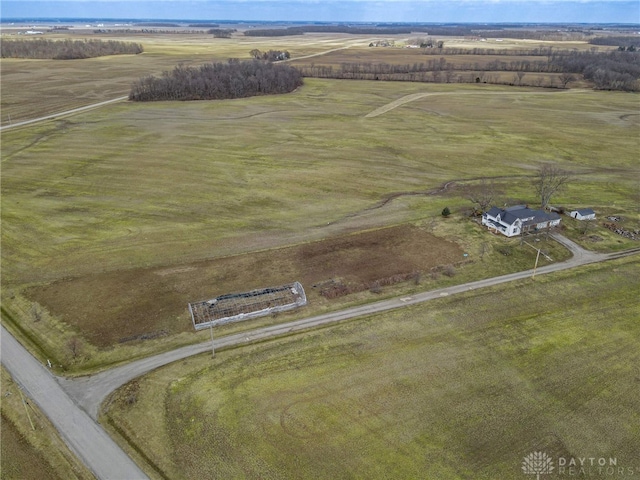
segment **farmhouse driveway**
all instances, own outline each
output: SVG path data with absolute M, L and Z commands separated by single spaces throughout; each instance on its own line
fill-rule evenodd
M 189 346 L 146 358 L 87 377 L 75 379 L 56 378 L 24 349 L 6 330 L 2 328 L 2 363 L 26 392 L 48 416 L 71 448 L 100 479 L 123 478 L 130 479 L 147 478 L 95 421 L 100 405 L 107 395 L 127 382 L 162 366 L 193 355 L 211 351 L 211 341 Z M 223 337 L 215 340 L 215 348 L 236 346 L 363 316 L 370 315 L 476 289 L 532 277 L 533 270 L 514 273 L 399 298 L 390 299 L 296 321 Z M 571 250 L 573 257 L 567 261 L 538 268 L 535 273 L 539 275 L 640 253 L 640 248 L 609 254 L 600 254 L 587 251 L 559 234 L 553 234 L 553 238 Z

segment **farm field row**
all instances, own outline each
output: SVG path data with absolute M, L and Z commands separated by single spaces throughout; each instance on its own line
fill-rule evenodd
M 639 318 L 633 306 L 640 272 L 637 259 L 628 259 L 569 271 L 440 300 L 315 331 L 247 347 L 191 358 L 153 372 L 121 388 L 106 405 L 103 419 L 136 457 L 141 453 L 153 465 L 147 469 L 152 478 L 234 477 L 259 478 L 347 478 L 354 475 L 372 478 L 522 478 L 522 458 L 534 451 L 543 451 L 554 458 L 588 457 L 617 458 L 619 466 L 637 468 L 634 446 L 640 434 L 636 420 L 639 397 L 633 394 L 637 380 Z

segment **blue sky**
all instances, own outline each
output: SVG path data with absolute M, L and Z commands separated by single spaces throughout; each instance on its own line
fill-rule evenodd
M 20 17 L 43 18 L 129 18 L 158 19 L 298 21 L 407 22 L 493 22 L 606 23 L 640 23 L 640 0 L 415 0 L 231 0 L 2 0 L 0 14 L 2 19 Z

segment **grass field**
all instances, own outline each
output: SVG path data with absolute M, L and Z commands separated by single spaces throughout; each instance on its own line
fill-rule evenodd
M 463 188 L 484 178 L 496 178 L 500 203 L 537 203 L 529 180 L 541 162 L 553 162 L 574 172 L 574 182 L 553 202 L 625 216 L 629 226 L 637 225 L 638 126 L 637 95 L 581 90 L 555 91 L 482 85 L 444 85 L 306 79 L 305 85 L 292 94 L 225 101 L 139 104 L 121 103 L 62 119 L 2 132 L 2 313 L 38 353 L 46 352 L 66 368 L 103 365 L 200 339 L 188 331 L 187 302 L 236 291 L 306 279 L 312 284 L 343 277 L 366 283 L 376 261 L 384 266 L 381 277 L 417 271 L 427 272 L 435 266 L 431 257 L 420 254 L 438 242 L 451 241 L 451 252 L 467 253 L 474 264 L 459 268 L 455 279 L 441 278 L 439 284 L 530 267 L 534 250 L 506 258 L 497 251 L 498 243 L 460 213 L 469 205 Z M 2 110 L 10 113 L 12 101 L 23 116 L 37 115 L 113 97 L 139 76 L 172 68 L 179 61 L 193 63 L 248 54 L 249 48 L 287 48 L 297 57 L 345 47 L 356 56 L 371 39 L 312 34 L 301 39 L 233 39 L 145 37 L 121 38 L 145 44 L 145 54 L 68 62 L 3 60 Z M 391 225 L 413 226 L 392 243 L 370 237 L 366 247 L 337 253 L 333 260 L 354 270 L 325 271 L 299 258 L 306 244 L 326 249 L 337 237 L 363 231 L 378 231 Z M 607 252 L 636 244 L 600 229 L 598 243 L 584 238 L 584 244 Z M 369 291 L 329 304 L 316 295 L 308 313 L 376 299 Z M 68 344 L 78 337 L 85 343 L 84 354 L 70 360 Z M 455 212 L 450 222 L 438 218 L 446 205 Z M 484 243 L 490 243 L 485 264 L 477 261 Z M 160 335 L 159 339 L 142 342 L 119 341 Z M 69 90 L 58 96 L 52 92 L 63 86 Z M 445 255 L 440 265 L 457 262 Z M 401 248 L 412 260 L 402 260 Z M 385 289 L 385 296 L 402 290 Z M 220 265 L 230 274 L 219 275 Z
M 124 387 L 110 399 L 105 420 L 154 466 L 150 474 L 170 478 L 457 478 L 521 479 L 523 457 L 533 451 L 544 451 L 553 457 L 616 457 L 619 466 L 637 468 L 637 443 L 639 438 L 638 353 L 639 315 L 634 306 L 640 270 L 637 258 L 581 269 L 438 301 L 266 343 L 217 353 L 214 360 L 204 355 L 161 369 Z

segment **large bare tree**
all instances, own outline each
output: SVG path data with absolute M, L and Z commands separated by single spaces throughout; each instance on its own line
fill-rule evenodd
M 544 210 L 548 206 L 553 195 L 561 191 L 566 188 L 571 179 L 570 173 L 553 164 L 543 164 L 539 169 L 534 180 L 534 184 L 536 192 L 540 199 L 541 206 Z
M 483 213 L 489 209 L 493 204 L 497 196 L 501 193 L 493 181 L 490 182 L 483 178 L 477 185 L 468 185 L 465 189 L 465 197 L 474 204 L 476 213 Z

